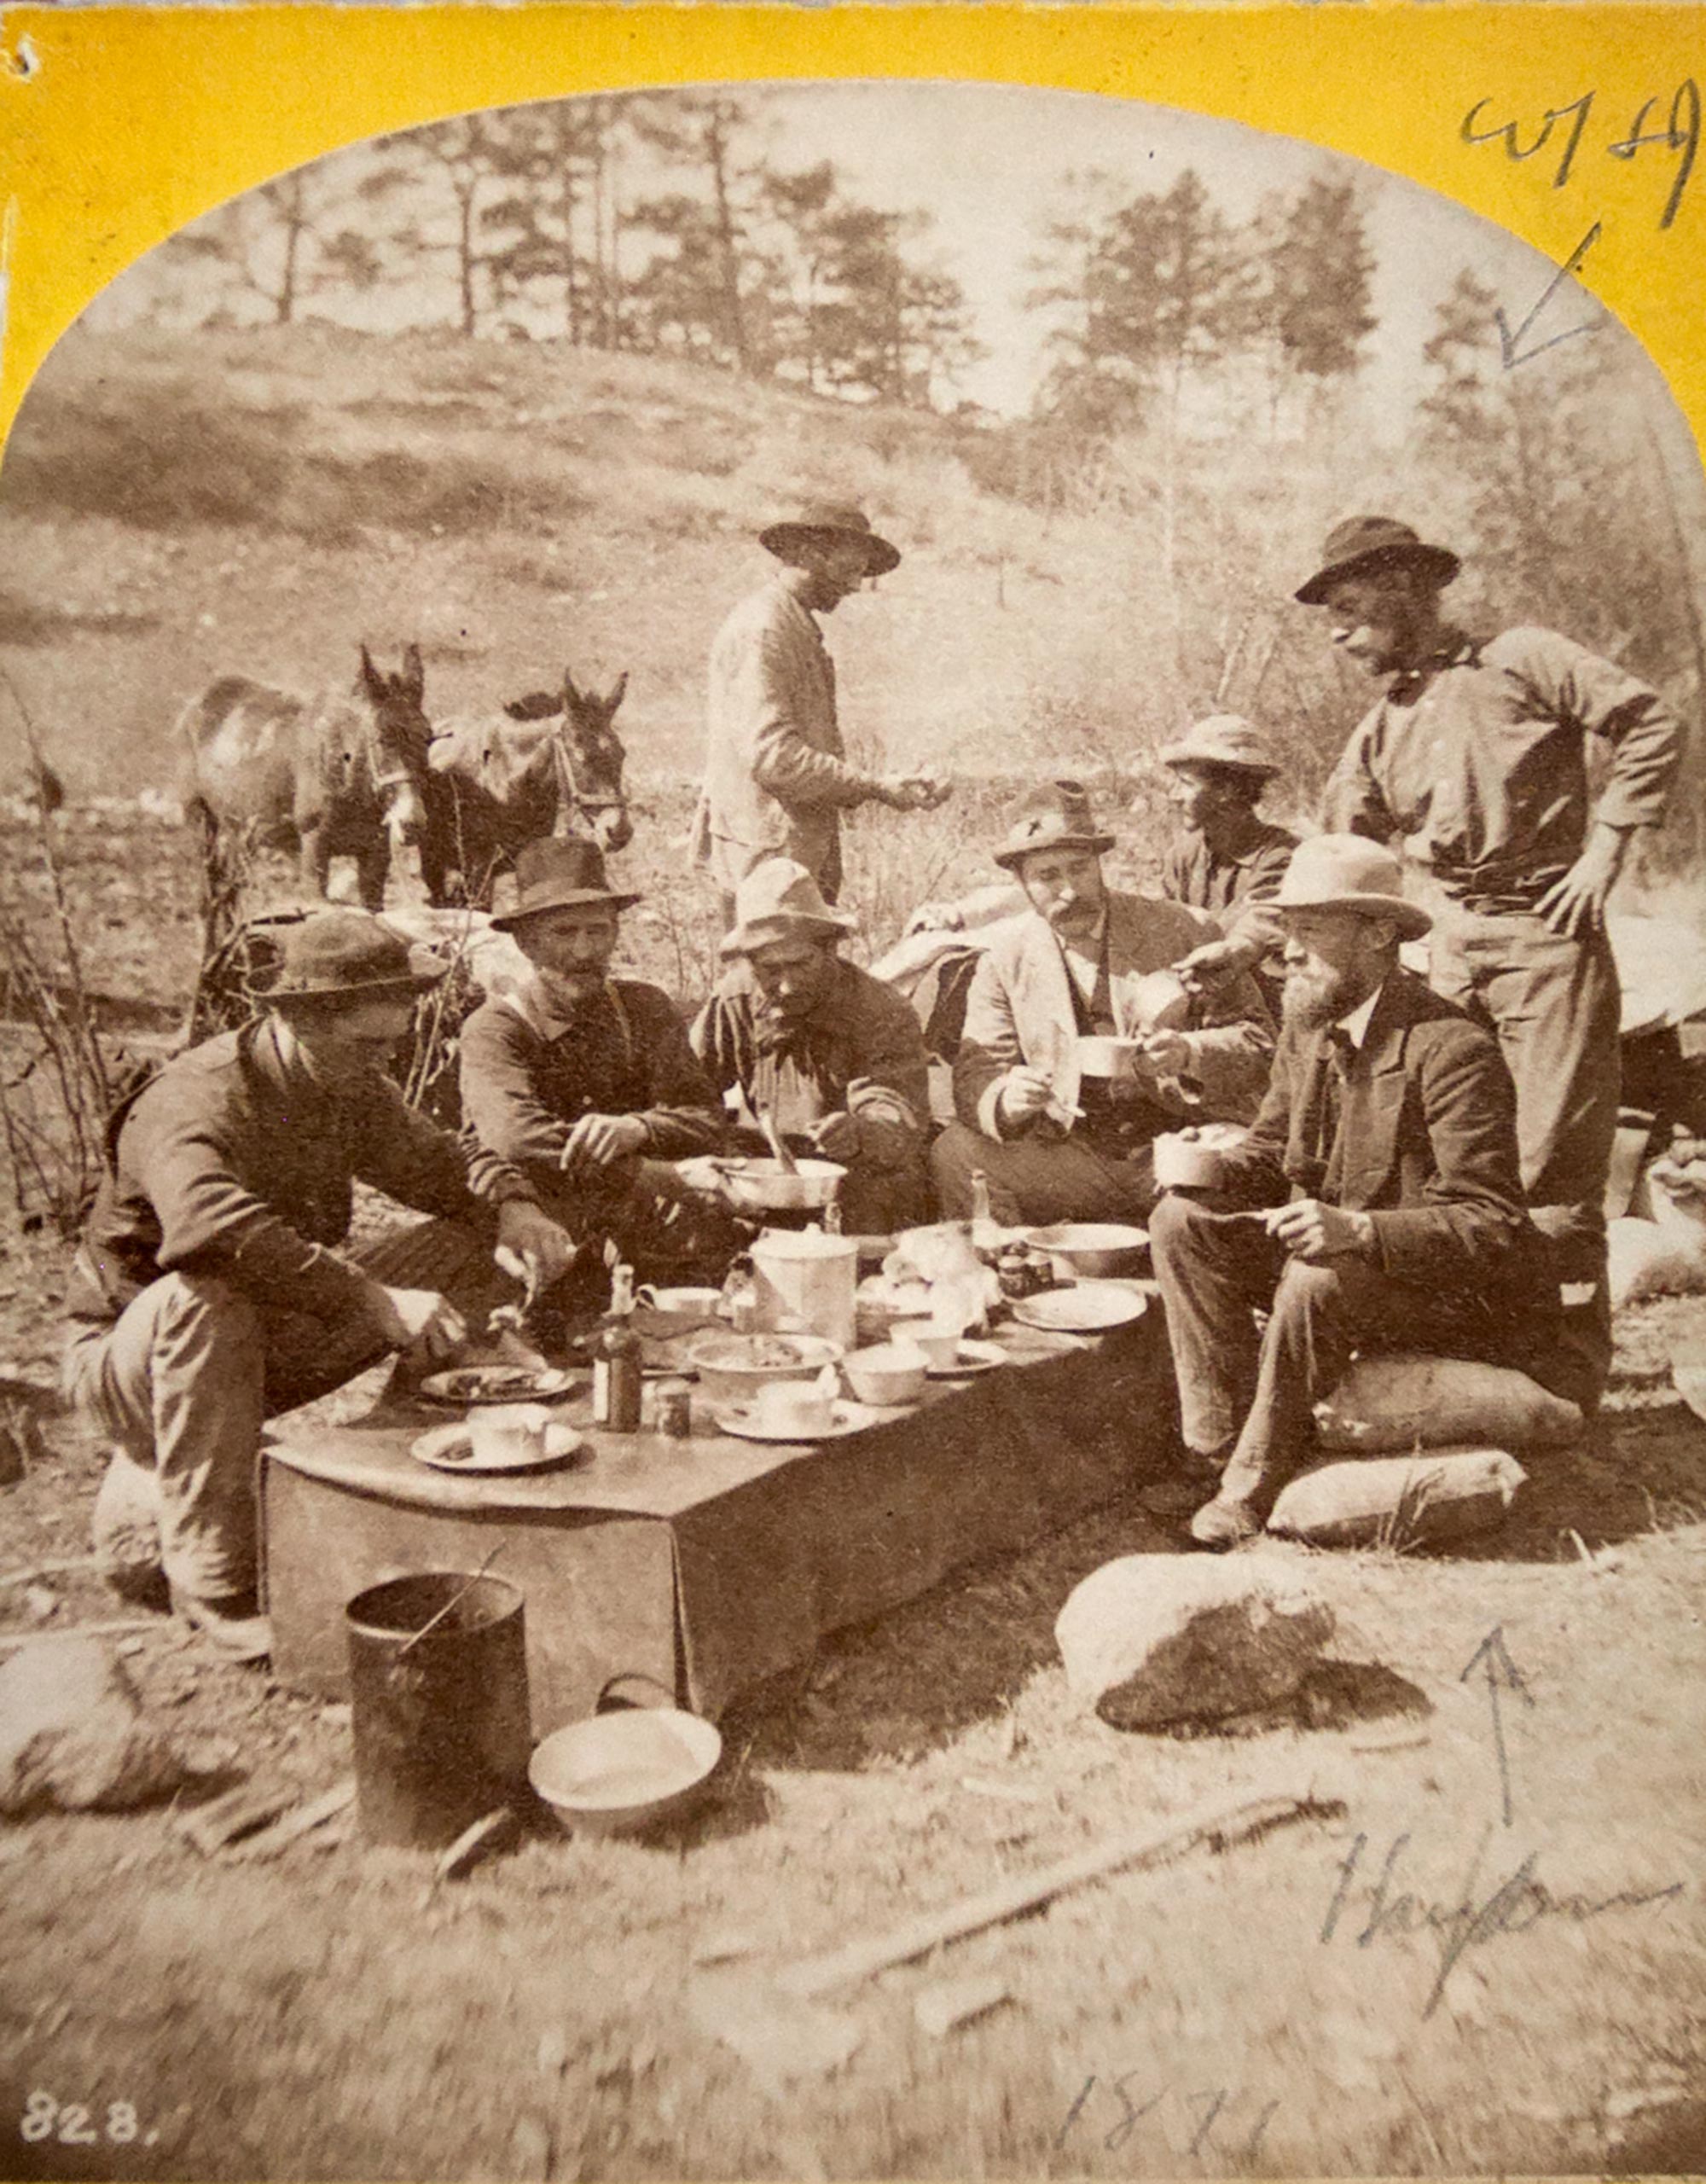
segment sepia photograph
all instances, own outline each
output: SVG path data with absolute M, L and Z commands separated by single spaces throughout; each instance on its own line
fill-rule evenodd
M 1667 379 L 1593 285 L 1602 224 L 1557 260 L 1401 173 L 1234 120 L 1023 83 L 808 79 L 635 90 L 469 110 L 345 145 L 214 207 L 129 266 L 61 336 L 26 391 L 0 473 L 0 2177 L 584 2180 L 1679 2175 L 1706 2171 L 1706 476 Z M 1667 85 L 1612 145 L 1665 226 L 1687 213 L 1699 93 Z

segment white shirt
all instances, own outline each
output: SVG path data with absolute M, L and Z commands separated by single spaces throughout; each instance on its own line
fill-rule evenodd
M 1369 1023 L 1384 987 L 1384 980 L 1379 986 L 1345 1017 L 1339 1019 L 1337 1027 L 1343 1031 L 1353 1047 L 1360 1051 L 1365 1043 Z

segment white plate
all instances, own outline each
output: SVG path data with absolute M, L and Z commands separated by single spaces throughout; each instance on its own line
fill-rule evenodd
M 460 1408 L 483 1403 L 520 1403 L 555 1401 L 573 1390 L 580 1375 L 553 1368 L 534 1369 L 521 1366 L 492 1364 L 457 1368 L 429 1375 L 420 1383 L 419 1394 L 428 1402 L 438 1406 Z
M 780 1429 L 760 1422 L 747 1406 L 723 1406 L 714 1410 L 712 1414 L 718 1429 L 734 1436 L 768 1443 L 803 1445 L 853 1434 L 876 1422 L 884 1414 L 871 1408 L 851 1401 L 836 1400 L 832 1404 L 833 1424 L 827 1431 L 804 1437 L 789 1428 Z
M 409 1453 L 418 1461 L 437 1470 L 476 1476 L 491 1476 L 542 1469 L 563 1464 L 579 1454 L 586 1445 L 583 1437 L 567 1425 L 554 1423 L 545 1428 L 543 1454 L 531 1458 L 492 1460 L 477 1458 L 472 1452 L 470 1426 L 464 1420 L 433 1429 L 411 1443 Z
M 1142 1293 L 1095 1281 L 1081 1282 L 1070 1288 L 1043 1292 L 1013 1303 L 1012 1316 L 1021 1323 L 1047 1331 L 1094 1333 L 1126 1324 L 1143 1316 L 1149 1300 Z
M 990 1371 L 1011 1362 L 1008 1353 L 997 1344 L 962 1338 L 954 1362 L 944 1366 L 931 1365 L 928 1369 L 930 1379 L 947 1379 L 966 1377 Z

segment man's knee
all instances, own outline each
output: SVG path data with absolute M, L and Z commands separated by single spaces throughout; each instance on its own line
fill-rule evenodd
M 930 1167 L 935 1188 L 945 1214 L 954 1217 L 963 1205 L 969 1210 L 971 1176 L 976 1169 L 988 1166 L 1000 1147 L 960 1122 L 952 1122 L 944 1128 L 930 1149 Z
M 1342 1310 L 1349 1293 L 1345 1270 L 1332 1263 L 1314 1263 L 1294 1258 L 1288 1263 L 1275 1289 L 1271 1314 L 1275 1321 L 1303 1321 L 1327 1312 Z
M 1198 1202 L 1168 1191 L 1158 1199 L 1150 1212 L 1148 1224 L 1152 1257 L 1158 1267 L 1198 1247 L 1211 1219 Z

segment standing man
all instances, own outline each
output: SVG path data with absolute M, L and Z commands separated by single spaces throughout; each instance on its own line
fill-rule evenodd
M 847 762 L 837 717 L 834 671 L 817 623 L 868 581 L 894 570 L 902 556 L 855 506 L 819 502 L 761 531 L 760 543 L 785 566 L 784 572 L 734 608 L 714 640 L 710 662 L 705 774 L 695 830 L 697 861 L 709 865 L 722 894 L 725 926 L 732 922 L 734 892 L 745 873 L 768 856 L 786 855 L 805 866 L 830 903 L 837 900 L 842 877 L 838 818 L 842 810 L 874 801 L 903 810 L 933 807 L 945 799 L 949 787 L 926 775 L 871 775 Z
M 1420 1348 L 1553 1375 L 1557 1285 L 1546 1278 L 1546 1248 L 1521 1205 L 1512 1084 L 1494 1041 L 1463 1011 L 1398 966 L 1399 942 L 1428 931 L 1429 913 L 1403 898 L 1398 858 L 1356 836 L 1320 836 L 1296 851 L 1277 899 L 1286 924 L 1285 1019 L 1267 1098 L 1243 1143 L 1221 1154 L 1213 1194 L 1163 1195 L 1150 1218 L 1151 1245 L 1179 1386 L 1183 1438 L 1199 1499 L 1191 1532 L 1202 1545 L 1224 1549 L 1256 1533 L 1310 1442 L 1314 1402 L 1331 1392 L 1355 1351 Z
M 1210 919 L 1181 904 L 1109 890 L 1100 861 L 1114 840 L 1097 827 L 1086 792 L 1076 781 L 1054 781 L 1033 791 L 1022 801 L 995 862 L 1016 875 L 1028 907 L 990 929 L 972 979 L 953 1076 L 957 1119 L 937 1140 L 931 1159 L 944 1215 L 962 1219 L 972 1212 L 972 1175 L 986 1173 L 994 1217 L 1005 1223 L 1144 1219 L 1154 1196 L 1152 1145 L 1156 1136 L 1182 1123 L 1252 1117 L 1266 1085 L 1274 1040 L 1265 1007 L 1243 973 L 1192 1001 L 1182 1024 L 1153 1031 L 1138 1043 L 1130 1078 L 1086 1078 L 1078 1066 L 1079 1038 L 1114 1034 L 1135 1014 L 1143 981 L 1221 934 Z
M 1325 609 L 1333 642 L 1385 687 L 1330 777 L 1324 799 L 1327 826 L 1387 840 L 1404 837 L 1407 851 L 1430 870 L 1446 899 L 1433 934 L 1431 983 L 1494 1031 L 1515 1083 L 1523 1188 L 1538 1226 L 1556 1242 L 1557 1279 L 1565 1285 L 1595 1285 L 1593 1304 L 1572 1314 L 1565 1335 L 1581 1365 L 1572 1395 L 1592 1408 L 1602 1390 L 1611 1353 L 1603 1205 L 1619 1104 L 1619 986 L 1604 925 L 1605 904 L 1636 828 L 1658 824 L 1678 757 L 1678 722 L 1654 689 L 1564 636 L 1542 628 L 1517 627 L 1482 643 L 1445 621 L 1439 595 L 1460 569 L 1457 555 L 1386 516 L 1360 516 L 1329 533 L 1320 566 L 1294 595 Z M 1591 735 L 1609 746 L 1610 770 L 1596 808 L 1590 812 L 1586 746 Z
M 588 839 L 544 839 L 522 845 L 512 872 L 498 875 L 493 926 L 511 934 L 530 967 L 518 990 L 488 997 L 461 1027 L 460 1060 L 462 1108 L 472 1136 L 487 1153 L 514 1167 L 580 1247 L 609 1237 L 645 1277 L 677 1280 L 713 1266 L 719 1280 L 737 1239 L 728 1219 L 687 1188 L 669 1163 L 718 1151 L 724 1130 L 716 1096 L 690 1047 L 686 1026 L 667 995 L 650 983 L 611 974 L 621 914 L 641 898 L 610 887 L 600 848 Z M 595 1250 L 581 1261 L 595 1281 L 601 1276 L 601 1259 Z
M 415 967 L 405 939 L 365 912 L 321 911 L 289 931 L 264 1017 L 175 1058 L 129 1100 L 109 1125 L 107 1161 L 67 1292 L 72 1335 L 62 1375 L 67 1396 L 119 1446 L 96 1507 L 96 1548 L 121 1590 L 152 1589 L 164 1572 L 173 1608 L 234 1658 L 264 1658 L 271 1637 L 258 1606 L 254 1482 L 264 1419 L 334 1390 L 391 1350 L 436 1357 L 455 1350 L 466 1329 L 445 1291 L 462 1287 L 487 1252 L 532 1282 L 553 1281 L 568 1265 L 572 1246 L 514 1167 L 462 1146 L 408 1106 L 384 1070 L 409 1028 L 417 993 L 436 983 L 444 967 Z M 357 1179 L 437 1219 L 354 1253 L 343 1252 Z
M 1225 938 L 1193 952 L 1179 967 L 1188 980 L 1249 969 L 1270 1009 L 1278 1015 L 1284 976 L 1276 961 L 1284 941 L 1283 922 L 1272 905 L 1298 837 L 1261 818 L 1256 808 L 1267 787 L 1282 770 L 1264 731 L 1238 715 L 1215 715 L 1193 724 L 1181 739 L 1158 754 L 1172 776 L 1169 793 L 1183 828 L 1163 860 L 1162 891 L 1166 897 L 1207 912 L 1224 927 Z
M 745 1111 L 745 1141 L 754 1151 L 765 1149 L 758 1118 L 767 1112 L 792 1149 L 843 1164 L 849 1170 L 839 1198 L 844 1223 L 849 1231 L 883 1234 L 926 1219 L 928 1062 L 919 1024 L 909 1005 L 896 990 L 841 957 L 838 948 L 856 921 L 827 903 L 804 866 L 775 857 L 754 868 L 737 890 L 737 922 L 721 948 L 730 966 L 693 1026 L 693 1043 L 717 1090 L 737 1095 Z

